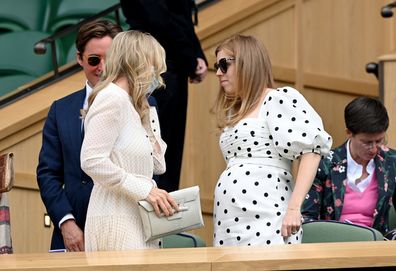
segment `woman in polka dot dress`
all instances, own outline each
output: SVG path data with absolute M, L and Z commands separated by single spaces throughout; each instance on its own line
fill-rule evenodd
M 221 87 L 214 108 L 219 126 L 223 131 L 220 138 L 220 146 L 228 166 L 221 175 L 215 188 L 214 211 L 214 246 L 256 246 L 278 244 L 300 243 L 302 235 L 300 207 L 313 181 L 321 156 L 326 155 L 331 147 L 332 139 L 324 130 L 321 118 L 298 91 L 290 87 L 273 89 L 274 85 L 270 60 L 265 47 L 252 36 L 237 35 L 223 42 L 216 50 L 216 74 L 219 78 Z M 291 171 L 292 160 L 300 159 L 297 177 L 294 181 Z

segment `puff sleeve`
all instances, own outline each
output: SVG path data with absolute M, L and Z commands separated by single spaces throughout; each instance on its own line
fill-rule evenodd
M 295 160 L 301 155 L 305 153 L 312 152 L 325 156 L 329 153 L 332 143 L 332 138 L 324 129 L 322 121 L 320 117 L 317 113 L 307 101 L 296 89 L 289 87 L 283 87 L 270 92 L 265 99 L 264 104 L 262 108 L 263 112 L 261 113 L 267 121 L 270 134 L 276 149 L 280 156 L 291 160 Z

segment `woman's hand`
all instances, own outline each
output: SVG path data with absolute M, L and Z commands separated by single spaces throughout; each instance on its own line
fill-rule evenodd
M 296 234 L 299 230 L 301 226 L 302 220 L 302 218 L 300 210 L 296 208 L 297 209 L 292 208 L 288 208 L 284 217 L 281 229 L 281 235 L 284 237 L 289 237 L 293 234 Z
M 281 234 L 283 237 L 287 237 L 298 232 L 301 226 L 302 220 L 301 212 L 300 208 L 310 188 L 315 177 L 320 160 L 320 155 L 316 153 L 304 153 L 300 158 L 299 166 L 294 188 L 290 199 L 288 202 L 288 208 L 284 217 L 281 229 Z
M 160 189 L 156 187 L 153 187 L 150 192 L 146 199 L 153 207 L 157 216 L 160 217 L 161 215 L 170 216 L 179 211 L 179 209 L 178 205 L 174 199 L 164 190 Z

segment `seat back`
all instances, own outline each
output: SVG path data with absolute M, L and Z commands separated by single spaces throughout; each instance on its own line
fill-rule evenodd
M 65 62 L 63 63 L 69 63 L 73 61 L 76 61 L 77 55 L 77 50 L 75 45 L 72 45 L 67 52 L 67 53 L 65 57 Z
M 206 247 L 206 245 L 204 241 L 198 236 L 193 234 L 185 233 L 178 233 L 180 234 L 175 234 L 163 237 L 163 245 L 162 243 L 163 248 L 180 248 L 199 247 Z
M 76 30 L 70 33 L 66 36 L 62 38 L 60 38 L 60 41 L 62 45 L 63 50 L 63 54 L 64 58 L 63 59 L 60 63 L 62 65 L 69 63 L 76 60 L 76 48 L 75 43 L 77 36 L 77 34 L 78 30 Z
M 1 0 L 0 17 L 0 32 L 18 31 L 29 30 L 42 31 L 46 26 L 47 21 L 50 13 L 48 0 Z
M 84 19 L 99 13 L 112 6 L 119 3 L 119 0 L 84 0 L 80 1 L 72 0 L 57 0 L 51 2 L 51 10 L 50 21 L 48 27 L 48 32 L 55 33 L 60 30 L 71 25 L 73 25 Z M 108 19 L 115 21 L 115 17 L 114 13 L 108 15 Z M 122 16 L 122 12 L 120 12 L 120 16 Z
M 53 70 L 51 51 L 51 46 L 47 45 L 47 52 L 41 56 L 34 53 L 34 44 L 40 40 L 49 36 L 49 34 L 47 33 L 35 31 L 20 31 L 18 32 L 11 32 L 0 35 L 0 75 L 25 74 L 38 77 L 52 70 Z M 60 44 L 57 43 L 57 52 L 60 53 L 62 52 Z
M 303 234 L 302 243 L 344 242 L 363 241 L 380 241 L 384 240 L 383 235 L 378 231 L 372 228 L 360 226 L 358 225 L 345 223 L 337 221 L 313 221 L 302 224 Z
M 396 215 L 395 206 L 391 206 L 389 212 L 389 230 L 391 230 L 396 229 Z
M 33 81 L 36 77 L 30 75 L 24 74 L 16 74 L 14 75 L 0 75 L 0 98 L 5 95 L 11 92 L 21 86 L 29 82 Z
M 97 14 L 116 4 L 119 4 L 119 0 L 84 0 L 80 1 L 74 0 L 51 0 L 51 11 L 47 31 L 51 33 L 55 33 L 61 30 L 76 24 L 82 20 Z M 64 37 L 60 39 L 64 51 L 63 52 L 64 57 L 59 64 L 65 64 L 69 62 L 68 54 L 70 49 L 75 47 L 74 45 L 78 30 L 75 30 Z M 116 22 L 115 13 L 113 12 L 103 18 L 113 21 L 111 22 Z M 126 26 L 125 19 L 120 9 L 119 13 L 120 17 L 120 22 L 124 23 L 123 30 Z

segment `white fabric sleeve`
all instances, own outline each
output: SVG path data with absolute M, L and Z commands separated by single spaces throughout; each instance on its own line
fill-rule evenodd
M 332 138 L 324 129 L 321 117 L 317 113 L 302 95 L 296 89 L 289 87 L 283 87 L 270 92 L 266 98 L 261 113 L 267 120 L 270 132 L 274 145 L 280 156 L 293 160 L 305 153 L 310 152 L 318 153 L 323 157 L 329 153 L 332 143 Z
M 116 189 L 126 194 L 135 201 L 147 198 L 148 195 L 153 186 L 152 180 L 145 176 L 128 173 L 122 168 L 112 162 L 110 156 L 121 129 L 122 123 L 126 123 L 126 118 L 124 109 L 129 106 L 132 106 L 127 97 L 114 91 L 106 91 L 106 87 L 97 95 L 86 116 L 84 124 L 85 131 L 85 135 L 81 151 L 81 168 L 92 178 L 94 182 L 110 189 Z
M 68 214 L 66 214 L 60 221 L 58 225 L 58 226 L 60 230 L 61 226 L 65 221 L 70 220 L 75 220 L 75 217 L 70 213 Z
M 154 175 L 155 174 L 163 174 L 166 170 L 165 156 L 165 152 L 167 147 L 166 143 L 162 140 L 160 132 L 160 127 L 157 112 L 155 107 L 150 107 L 149 118 L 148 120 L 143 122 L 143 125 L 149 137 L 153 150 Z

